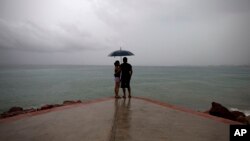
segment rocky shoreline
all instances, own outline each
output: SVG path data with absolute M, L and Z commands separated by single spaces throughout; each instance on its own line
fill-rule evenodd
M 243 112 L 237 111 L 231 111 L 227 108 L 219 103 L 215 102 L 213 102 L 211 103 L 211 107 L 208 111 L 204 112 L 204 113 L 219 117 L 232 120 L 235 121 L 240 122 L 244 124 L 250 124 L 250 115 L 248 116 L 246 116 Z M 63 106 L 80 103 L 82 103 L 82 101 L 80 100 L 69 100 L 65 101 L 61 104 L 49 104 L 42 106 L 39 108 L 34 108 L 24 109 L 21 107 L 13 107 L 8 110 L 9 111 L 4 112 L 0 115 L 0 119 L 2 119 L 19 115 L 29 113 L 45 110 Z
M 215 102 L 212 102 L 211 107 L 208 111 L 204 112 L 206 113 L 214 116 L 221 117 L 226 119 L 230 119 L 231 120 L 240 122 L 244 124 L 248 124 L 249 126 L 250 122 L 250 115 L 246 116 L 243 112 L 237 111 L 231 111 L 227 108 L 219 103 Z
M 54 108 L 64 106 L 73 104 L 82 103 L 82 101 L 80 100 L 69 100 L 65 101 L 61 104 L 48 104 L 44 105 L 39 108 L 35 108 L 23 109 L 22 107 L 14 106 L 16 107 L 11 107 L 8 111 L 4 112 L 0 115 L 0 119 L 11 117 L 23 114 L 35 112 L 45 110 Z

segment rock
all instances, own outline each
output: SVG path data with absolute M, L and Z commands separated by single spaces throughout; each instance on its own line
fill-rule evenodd
M 75 102 L 71 101 L 65 101 L 64 100 L 63 105 L 72 104 Z
M 82 103 L 82 101 L 80 100 L 75 101 L 78 103 Z
M 242 116 L 240 116 L 236 118 L 236 121 L 246 124 L 248 124 L 248 119 L 247 121 L 246 117 Z
M 212 106 L 210 110 L 209 109 L 209 114 L 220 117 L 225 118 L 236 121 L 246 124 L 249 124 L 250 117 L 246 117 L 246 116 L 243 112 L 237 111 L 232 111 L 232 112 L 230 111 L 225 107 L 218 103 L 214 102 L 212 102 Z
M 25 113 L 29 113 L 37 111 L 37 109 L 31 108 L 29 109 L 25 109 L 24 111 Z
M 250 124 L 250 115 L 245 117 L 248 122 L 249 126 Z
M 212 102 L 212 106 L 210 110 L 209 109 L 209 114 L 220 117 L 226 118 L 232 120 L 236 120 L 235 116 L 225 107 L 218 103 L 214 102 Z
M 63 104 L 54 104 L 53 107 L 58 107 L 63 106 Z
M 11 117 L 17 115 L 25 113 L 22 107 L 13 107 L 8 110 L 8 111 L 1 114 L 1 118 Z
M 24 114 L 26 112 L 22 111 L 18 111 L 14 112 L 5 112 L 1 114 L 1 118 L 3 118 L 15 116 L 20 114 Z
M 81 101 L 79 100 L 75 101 L 71 100 L 69 101 L 65 101 L 64 100 L 63 105 L 68 105 L 72 104 L 81 103 Z
M 17 112 L 23 111 L 23 108 L 21 107 L 13 107 L 9 109 L 8 113 Z
M 242 117 L 246 117 L 246 116 L 243 112 L 237 111 L 232 111 L 231 113 L 234 115 L 235 119 L 236 119 L 241 116 Z
M 63 104 L 49 104 L 45 105 L 40 108 L 35 109 L 33 108 L 28 109 L 24 109 L 21 107 L 14 107 L 10 108 L 7 112 L 2 112 L 4 113 L 0 114 L 0 118 L 4 118 L 11 117 L 16 115 L 28 113 L 35 112 L 41 110 L 45 110 L 53 108 L 62 106 L 72 104 L 81 103 L 81 101 L 79 100 L 73 101 L 74 100 L 70 101 L 64 101 Z
M 44 110 L 53 108 L 63 106 L 62 104 L 49 104 L 45 105 L 38 109 L 36 110 Z
M 41 107 L 40 110 L 45 110 L 50 109 L 54 107 L 54 105 L 45 105 Z

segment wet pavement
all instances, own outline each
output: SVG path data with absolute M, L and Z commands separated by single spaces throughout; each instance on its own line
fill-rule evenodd
M 229 124 L 238 124 L 235 122 L 215 117 L 185 109 L 180 108 L 167 104 L 144 98 L 121 99 L 117 100 L 112 98 L 107 99 L 61 107 L 43 112 L 23 115 L 16 117 L 0 120 L 0 141 L 18 141 L 22 140 L 29 141 L 80 141 L 80 140 L 87 141 L 160 141 L 184 141 L 188 140 L 193 141 L 229 141 Z

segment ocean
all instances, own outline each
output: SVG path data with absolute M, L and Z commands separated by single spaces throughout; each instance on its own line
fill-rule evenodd
M 135 96 L 145 97 L 154 99 L 178 106 L 190 108 L 197 111 L 207 111 L 211 106 L 211 102 L 215 101 L 233 110 L 239 110 L 245 112 L 248 116 L 250 113 L 250 66 L 217 66 L 197 67 L 185 66 L 167 67 L 145 66 L 133 66 L 133 71 L 134 71 L 131 82 L 132 95 Z M 0 66 L 0 113 L 7 111 L 10 107 L 19 106 L 26 108 L 36 108 L 46 104 L 52 104 L 61 103 L 66 100 L 88 100 L 98 98 L 109 97 L 114 95 L 114 89 L 113 66 L 88 66 L 66 65 L 44 65 L 40 66 L 36 65 L 28 65 L 24 66 Z M 120 89 L 120 95 L 122 95 L 122 90 Z

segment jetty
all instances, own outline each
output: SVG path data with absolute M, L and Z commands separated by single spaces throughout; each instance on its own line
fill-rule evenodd
M 27 141 L 229 141 L 229 128 L 230 124 L 240 124 L 240 123 L 226 119 L 216 117 L 200 112 L 195 111 L 185 108 L 172 105 L 155 100 L 139 97 L 133 97 L 130 99 L 125 99 L 103 98 L 75 104 L 29 113 L 7 118 L 0 120 L 0 141 L 18 141 L 22 140 Z

